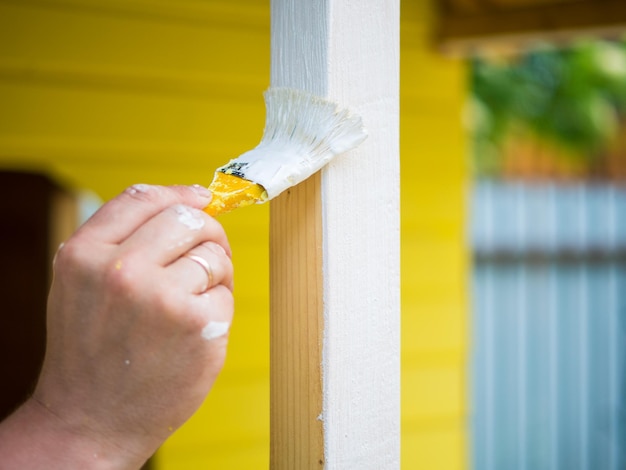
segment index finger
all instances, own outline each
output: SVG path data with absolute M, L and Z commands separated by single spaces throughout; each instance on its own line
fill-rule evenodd
M 119 244 L 125 240 L 147 221 L 166 208 L 178 204 L 182 204 L 201 209 L 207 206 L 211 199 L 211 193 L 205 188 L 199 185 L 187 186 L 163 186 L 136 184 L 128 188 L 119 195 L 102 206 L 76 233 L 104 243 Z

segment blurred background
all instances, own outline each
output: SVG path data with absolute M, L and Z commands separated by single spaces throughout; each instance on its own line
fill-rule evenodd
M 470 99 L 468 120 L 473 143 L 474 183 L 471 200 L 472 300 L 472 435 L 473 469 L 513 468 L 546 469 L 574 468 L 626 469 L 626 223 L 626 130 L 624 118 L 626 99 L 626 43 L 623 39 L 607 40 L 585 38 L 564 45 L 540 44 L 513 54 L 476 58 L 470 63 Z
M 626 468 L 626 341 L 626 41 L 626 4 L 619 0 L 405 0 L 401 12 L 402 467 L 436 469 L 621 470 Z M 0 418 L 27 395 L 36 378 L 45 342 L 45 305 L 51 258 L 59 243 L 101 204 L 134 183 L 169 184 L 209 183 L 215 167 L 259 143 L 264 123 L 263 91 L 269 84 L 269 0 L 0 0 L 0 246 L 3 261 L 0 271 Z M 163 446 L 146 466 L 153 469 L 266 469 L 269 461 L 269 388 L 268 207 L 260 205 L 220 217 L 231 239 L 236 267 L 236 316 L 226 368 L 200 411 Z

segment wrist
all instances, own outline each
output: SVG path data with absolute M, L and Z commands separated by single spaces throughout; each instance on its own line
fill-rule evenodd
M 9 468 L 21 468 L 33 470 L 137 470 L 150 455 L 144 457 L 130 452 L 113 444 L 107 439 L 98 439 L 87 435 L 69 425 L 35 399 L 29 399 L 0 425 L 0 461 Z

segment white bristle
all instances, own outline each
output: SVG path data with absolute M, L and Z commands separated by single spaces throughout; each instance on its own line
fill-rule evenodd
M 361 118 L 351 114 L 348 110 L 339 108 L 337 104 L 320 98 L 304 91 L 287 88 L 271 88 L 264 93 L 267 112 L 266 125 L 261 143 L 272 144 L 281 144 L 300 147 L 307 152 L 311 152 L 310 158 L 323 158 L 327 152 L 337 154 L 352 148 L 362 142 L 366 137 Z
M 265 92 L 266 113 L 266 122 L 262 140 L 256 148 L 233 160 L 218 170 L 248 179 L 263 186 L 271 199 L 286 189 L 306 179 L 330 161 L 335 155 L 348 151 L 362 142 L 367 136 L 360 117 L 352 114 L 347 109 L 340 109 L 336 104 L 304 91 L 287 88 L 271 88 Z

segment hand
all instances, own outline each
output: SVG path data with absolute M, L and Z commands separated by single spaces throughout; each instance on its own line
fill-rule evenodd
M 32 398 L 25 408 L 45 421 L 44 429 L 57 430 L 60 435 L 71 436 L 69 446 L 86 451 L 94 466 L 60 464 L 58 468 L 97 468 L 95 462 L 107 463 L 103 468 L 138 468 L 172 432 L 185 422 L 202 403 L 224 364 L 228 333 L 233 313 L 233 271 L 227 237 L 218 222 L 200 210 L 211 200 L 208 191 L 198 187 L 163 187 L 136 185 L 105 205 L 58 250 L 54 266 L 54 278 L 48 302 L 48 343 L 42 372 Z

